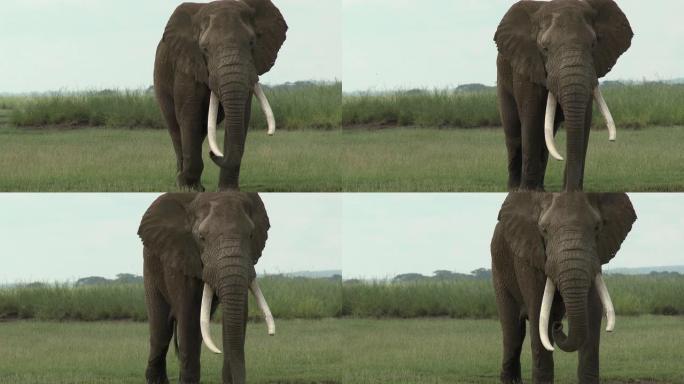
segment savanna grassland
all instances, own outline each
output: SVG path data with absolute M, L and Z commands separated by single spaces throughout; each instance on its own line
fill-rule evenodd
M 248 378 L 251 383 L 289 384 L 446 383 L 470 383 L 487 384 L 497 382 L 500 359 L 500 328 L 496 319 L 481 320 L 435 318 L 417 319 L 362 319 L 276 320 L 277 335 L 269 337 L 263 324 L 249 323 L 247 331 L 246 354 Z M 145 322 L 53 322 L 24 321 L 0 323 L 0 383 L 27 384 L 78 383 L 140 383 L 143 378 L 146 360 L 148 331 Z M 618 316 L 613 334 L 602 333 L 601 354 L 601 370 L 604 383 L 664 383 L 672 384 L 684 382 L 681 364 L 684 354 L 680 341 L 684 338 L 683 317 L 650 316 L 628 317 Z M 557 383 L 575 383 L 576 354 L 558 352 L 554 355 Z M 204 348 L 202 355 L 202 374 L 204 383 L 219 383 L 222 359 Z M 522 363 L 524 382 L 530 382 L 531 364 L 528 340 L 523 347 Z M 170 378 L 177 378 L 178 364 L 172 351 L 167 358 Z M 220 344 L 220 324 L 212 324 L 212 332 Z
M 255 103 L 241 171 L 241 188 L 248 191 L 312 191 L 325 192 L 348 191 L 505 191 L 507 174 L 504 135 L 499 126 L 495 92 L 490 89 L 478 91 L 399 91 L 374 94 L 342 95 L 341 83 L 305 84 L 276 87 L 266 90 L 279 126 L 275 137 L 266 137 L 263 115 Z M 83 93 L 61 93 L 0 98 L 0 181 L 0 191 L 146 191 L 175 190 L 175 155 L 151 91 L 94 91 Z M 684 85 L 647 84 L 606 86 L 604 92 L 618 126 L 618 142 L 609 144 L 601 115 L 595 113 L 586 171 L 586 189 L 592 191 L 684 191 L 684 156 L 680 144 L 684 137 Z M 211 191 L 217 186 L 218 169 L 209 158 L 205 142 L 203 184 Z M 547 174 L 547 188 L 553 191 L 560 188 L 563 163 L 551 161 Z M 560 131 L 557 141 L 560 148 L 564 148 L 564 131 Z
M 260 284 L 276 319 L 277 336 L 269 337 L 255 305 L 251 305 L 246 349 L 250 383 L 490 383 L 497 380 L 500 355 L 500 334 L 490 280 L 478 278 L 437 281 L 433 279 L 397 283 L 386 281 L 366 282 L 265 276 Z M 143 290 L 139 284 L 79 286 L 34 285 L 0 289 L 0 318 L 16 320 L 0 322 L 0 383 L 138 383 L 143 374 L 147 349 L 147 330 Z M 684 354 L 680 341 L 684 336 L 684 275 L 606 276 L 618 316 L 615 333 L 602 335 L 602 375 L 606 383 L 680 383 L 684 379 L 679 365 Z M 576 354 L 557 353 L 555 358 L 558 383 L 573 383 Z M 218 382 L 222 359 L 204 350 L 202 357 L 203 375 L 207 383 Z M 530 377 L 530 352 L 527 343 L 523 353 L 523 371 L 526 378 Z M 176 377 L 178 370 L 177 360 L 169 352 L 169 377 Z M 215 321 L 212 333 L 220 336 L 220 325 Z M 35 363 L 35 356 L 44 356 L 39 365 Z

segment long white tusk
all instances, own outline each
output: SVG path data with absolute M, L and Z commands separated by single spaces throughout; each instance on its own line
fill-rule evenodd
M 609 133 L 609 141 L 616 141 L 616 126 L 611 113 L 599 87 L 600 86 L 596 86 L 594 93 L 594 97 L 604 118 L 606 122 Z
M 212 289 L 209 285 L 205 283 L 203 293 L 201 304 L 200 317 L 200 327 L 202 338 L 205 344 L 209 350 L 215 353 L 220 354 L 221 350 L 217 348 L 211 338 L 210 331 L 210 315 L 212 303 L 213 295 L 214 293 Z
M 601 273 L 597 273 L 595 280 L 595 285 L 597 290 L 605 312 L 607 321 L 606 330 L 607 332 L 611 332 L 614 330 L 615 322 L 615 313 L 613 305 L 608 290 L 604 281 Z
M 250 285 L 250 290 L 254 296 L 257 304 L 264 316 L 265 321 L 267 325 L 268 333 L 270 335 L 275 335 L 275 326 L 274 319 L 268 306 L 268 305 L 258 284 L 256 278 L 255 278 Z
M 544 347 L 549 351 L 555 351 L 548 337 L 548 328 L 551 309 L 556 288 L 554 283 L 547 277 L 546 283 L 541 306 L 539 320 L 539 332 L 541 341 Z
M 219 102 L 218 96 L 212 91 L 210 98 L 209 110 L 208 119 L 208 135 L 209 145 L 210 149 L 216 156 L 223 157 L 223 155 L 217 144 L 217 125 Z
M 546 145 L 548 149 L 551 156 L 557 160 L 563 161 L 563 157 L 561 156 L 556 148 L 554 140 L 554 128 L 555 118 L 557 106 L 557 101 L 554 95 L 549 91 L 548 96 L 546 110 L 544 132 Z
M 262 110 L 265 115 L 267 121 L 268 127 L 268 135 L 270 136 L 274 135 L 276 128 L 275 118 L 274 117 L 273 112 L 267 99 L 258 81 L 254 86 L 254 93 L 258 100 L 260 104 Z

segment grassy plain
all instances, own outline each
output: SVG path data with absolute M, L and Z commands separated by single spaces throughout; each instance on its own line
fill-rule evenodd
M 251 383 L 268 384 L 344 384 L 389 383 L 415 384 L 470 383 L 480 384 L 497 382 L 500 362 L 500 327 L 496 320 L 462 320 L 438 318 L 403 320 L 339 319 L 315 320 L 277 320 L 277 336 L 267 337 L 263 324 L 249 324 L 246 347 L 248 377 Z M 147 326 L 143 323 L 121 322 L 63 323 L 22 321 L 0 323 L 0 383 L 26 384 L 69 383 L 140 383 L 143 377 L 147 350 Z M 602 334 L 601 355 L 601 373 L 604 383 L 614 384 L 641 383 L 682 383 L 684 378 L 681 368 L 684 350 L 680 342 L 684 337 L 683 317 L 643 316 L 639 317 L 618 317 L 614 334 Z M 559 352 L 554 355 L 556 365 L 556 384 L 575 383 L 576 355 Z M 219 383 L 222 359 L 203 349 L 202 360 L 203 383 Z M 526 341 L 522 357 L 523 377 L 529 383 L 531 366 L 529 345 Z M 177 378 L 178 364 L 171 351 L 168 357 L 170 378 Z M 220 326 L 213 325 L 213 335 L 220 335 Z

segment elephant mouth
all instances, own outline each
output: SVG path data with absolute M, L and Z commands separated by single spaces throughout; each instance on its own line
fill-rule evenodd
M 217 126 L 219 106 L 220 103 L 219 98 L 214 91 L 211 91 L 208 115 L 208 139 L 211 152 L 218 157 L 223 157 L 223 154 L 218 145 L 217 136 Z M 267 132 L 269 136 L 273 136 L 276 129 L 276 125 L 273 112 L 264 92 L 260 84 L 256 82 L 253 88 L 254 94 L 259 102 L 261 109 L 266 117 L 268 128 Z
M 216 346 L 211 337 L 210 328 L 210 320 L 211 310 L 214 292 L 210 285 L 205 283 L 202 297 L 200 313 L 200 329 L 203 341 L 209 350 L 218 354 L 222 353 L 220 349 Z M 252 293 L 258 306 L 262 312 L 267 326 L 268 334 L 272 336 L 275 335 L 275 325 L 273 316 L 261 290 L 255 277 L 250 284 L 249 289 Z
M 551 279 L 547 277 L 546 283 L 543 295 L 539 318 L 539 333 L 542 344 L 549 351 L 554 351 L 554 348 L 549 338 L 548 329 L 549 331 L 549 321 L 551 309 L 556 290 L 556 285 Z M 614 307 L 604 280 L 601 273 L 595 275 L 594 284 L 599 296 L 600 300 L 603 306 L 607 321 L 606 332 L 613 332 L 615 324 L 615 314 Z M 554 333 L 562 332 L 562 323 L 558 322 L 553 325 L 554 329 Z

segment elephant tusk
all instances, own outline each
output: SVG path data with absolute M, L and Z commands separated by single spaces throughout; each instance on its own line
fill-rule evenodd
M 214 293 L 212 289 L 209 285 L 205 283 L 203 293 L 201 304 L 200 317 L 200 327 L 202 338 L 204 342 L 208 349 L 214 353 L 219 354 L 221 353 L 221 350 L 217 348 L 211 338 L 210 331 L 210 317 L 213 295 Z
M 272 315 L 268 305 L 258 284 L 256 278 L 251 282 L 249 287 L 251 291 L 255 298 L 257 304 L 264 316 L 265 321 L 267 325 L 268 333 L 270 336 L 275 335 L 275 326 L 274 319 Z
M 276 125 L 274 115 L 269 103 L 258 81 L 254 86 L 254 93 L 258 100 L 260 104 L 262 110 L 265 115 L 267 121 L 268 127 L 268 135 L 273 136 L 276 129 Z
M 613 305 L 608 290 L 604 281 L 601 273 L 597 273 L 595 280 L 595 284 L 606 315 L 607 324 L 606 329 L 607 332 L 611 332 L 614 330 L 615 322 L 615 313 Z
M 555 118 L 557 106 L 557 101 L 554 95 L 549 90 L 548 96 L 545 119 L 544 132 L 546 145 L 551 156 L 557 160 L 563 161 L 563 157 L 561 156 L 556 148 L 554 140 L 554 128 Z
M 606 121 L 607 126 L 609 133 L 609 141 L 616 141 L 616 132 L 617 134 L 616 126 L 611 113 L 599 87 L 600 86 L 596 86 L 594 93 L 594 97 L 603 116 Z
M 546 283 L 543 295 L 539 318 L 539 333 L 542 344 L 549 351 L 555 351 L 549 339 L 548 332 L 549 319 L 556 288 L 551 279 L 547 277 Z
M 217 144 L 217 125 L 219 102 L 218 96 L 212 91 L 210 96 L 210 100 L 208 118 L 208 136 L 210 151 L 215 155 L 219 157 L 223 157 L 223 155 Z

